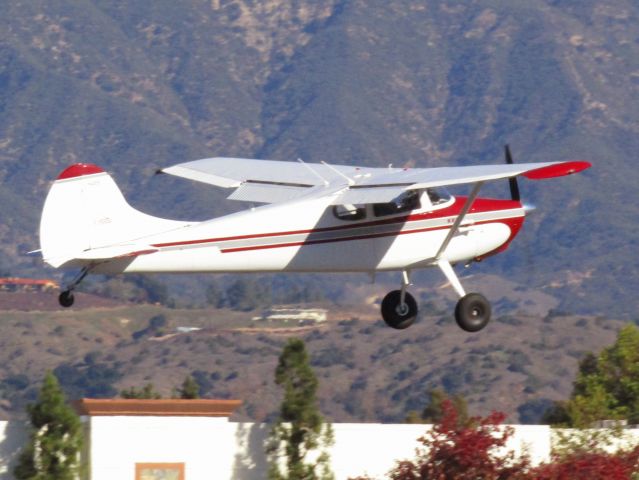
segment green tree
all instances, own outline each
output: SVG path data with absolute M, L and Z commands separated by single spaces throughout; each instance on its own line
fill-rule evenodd
M 167 328 L 168 321 L 164 314 L 158 314 L 149 319 L 148 327 L 137 331 L 132 334 L 132 338 L 137 341 L 145 337 L 153 336 L 157 337 L 165 335 L 167 332 Z
M 588 427 L 598 420 L 613 419 L 627 419 L 629 423 L 639 423 L 639 329 L 630 323 L 621 329 L 614 344 L 602 350 L 599 355 L 588 354 L 581 360 L 570 399 L 564 402 L 557 402 L 545 413 L 544 418 L 555 424 L 562 424 L 575 427 Z
M 442 420 L 444 413 L 442 406 L 445 401 L 450 401 L 456 412 L 456 418 L 460 425 L 465 425 L 469 419 L 466 399 L 461 394 L 450 396 L 444 391 L 440 389 L 432 389 L 429 393 L 430 400 L 423 410 L 420 415 L 414 411 L 409 412 L 405 422 L 410 423 L 425 423 L 434 424 L 438 423 Z
M 333 443 L 332 429 L 329 424 L 325 424 L 317 406 L 317 394 L 318 381 L 310 365 L 304 342 L 299 339 L 290 339 L 284 347 L 275 372 L 275 383 L 284 389 L 284 397 L 280 407 L 280 413 L 268 440 L 266 450 L 269 462 L 269 471 L 268 478 L 272 480 L 326 480 L 334 478 L 329 466 L 329 456 L 325 449 Z M 317 458 L 313 463 L 309 457 Z M 319 449 L 319 455 L 314 455 Z
M 147 383 L 144 387 L 140 388 L 132 387 L 122 390 L 120 394 L 121 397 L 127 399 L 158 399 L 162 398 L 160 393 L 158 393 L 152 383 Z
M 225 301 L 224 306 L 228 307 L 234 310 L 246 311 L 250 311 L 260 307 L 270 305 L 271 293 L 270 283 L 264 280 L 259 280 L 254 277 L 239 276 L 234 282 L 230 284 L 225 293 Z
M 38 400 L 35 404 L 29 405 L 27 409 L 31 424 L 31 430 L 29 442 L 20 455 L 14 471 L 15 478 L 19 480 L 75 480 L 79 474 L 80 466 L 79 455 L 83 444 L 82 429 L 80 419 L 70 406 L 66 404 L 65 398 L 56 377 L 49 371 L 45 376 Z
M 177 391 L 178 395 L 177 394 L 178 398 L 185 399 L 196 399 L 200 397 L 200 387 L 196 380 L 190 375 L 188 375 L 183 382 L 181 386 Z
M 548 424 L 558 426 L 566 426 L 571 424 L 571 419 L 567 407 L 567 401 L 555 401 L 544 413 L 541 420 L 543 424 Z
M 207 288 L 205 293 L 207 302 L 210 305 L 216 308 L 223 308 L 225 301 L 225 291 L 223 287 L 217 279 L 213 279 Z

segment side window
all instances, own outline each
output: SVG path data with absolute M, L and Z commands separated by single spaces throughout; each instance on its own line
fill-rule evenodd
M 450 194 L 446 190 L 442 188 L 428 188 L 427 193 L 432 205 L 435 206 L 443 204 L 448 202 L 451 198 Z
M 337 205 L 333 207 L 333 213 L 335 217 L 341 220 L 347 220 L 351 221 L 364 219 L 366 216 L 366 208 L 363 206 L 359 206 L 347 204 L 348 205 Z
M 397 214 L 421 208 L 421 204 L 418 192 L 413 190 L 409 190 L 404 193 L 391 202 L 387 203 L 379 203 L 373 204 L 373 209 L 375 216 L 383 216 Z

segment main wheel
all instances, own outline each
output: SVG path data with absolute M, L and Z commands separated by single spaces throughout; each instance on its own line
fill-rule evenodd
M 417 304 L 413 296 L 407 292 L 405 294 L 404 304 L 400 304 L 401 296 L 401 290 L 395 290 L 388 293 L 384 298 L 381 305 L 381 314 L 386 324 L 392 328 L 397 329 L 403 329 L 407 328 L 415 322 L 418 310 Z
M 482 295 L 478 293 L 469 293 L 460 299 L 456 305 L 455 314 L 456 321 L 460 328 L 468 332 L 476 332 L 484 328 L 490 320 L 491 314 L 491 306 L 487 299 Z
M 67 290 L 60 293 L 59 298 L 58 296 L 59 303 L 61 306 L 66 308 L 72 306 L 74 302 L 74 297 L 72 292 Z

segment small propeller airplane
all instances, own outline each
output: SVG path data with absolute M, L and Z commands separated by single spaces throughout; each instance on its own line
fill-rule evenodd
M 481 293 L 466 293 L 452 265 L 481 260 L 506 249 L 522 227 L 527 209 L 521 202 L 516 176 L 537 180 L 573 174 L 592 166 L 584 161 L 514 164 L 508 146 L 505 146 L 506 164 L 497 165 L 431 168 L 379 168 L 235 158 L 208 158 L 179 164 L 157 171 L 233 190 L 228 199 L 266 204 L 203 222 L 174 221 L 147 215 L 129 206 L 111 176 L 96 165 L 80 163 L 69 166 L 53 182 L 43 208 L 40 227 L 41 253 L 45 262 L 56 268 L 80 268 L 79 274 L 59 296 L 59 304 L 69 308 L 74 302 L 73 291 L 87 274 L 207 272 L 362 272 L 401 271 L 401 287 L 387 294 L 381 304 L 381 315 L 390 328 L 405 329 L 415 321 L 419 306 L 408 290 L 412 270 L 437 266 L 460 298 L 455 307 L 455 319 L 462 329 L 473 333 L 485 327 L 491 317 L 491 305 Z M 483 183 L 509 178 L 511 200 L 477 198 Z M 471 183 L 470 195 L 453 198 L 444 187 Z

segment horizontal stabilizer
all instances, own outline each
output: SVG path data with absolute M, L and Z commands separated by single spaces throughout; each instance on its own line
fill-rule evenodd
M 45 258 L 45 261 L 54 267 L 57 268 L 67 264 L 76 263 L 84 264 L 92 262 L 99 262 L 125 258 L 131 258 L 158 252 L 157 248 L 141 245 L 118 245 L 116 246 L 102 247 L 89 249 L 73 253 L 68 252 L 62 255 Z
M 144 245 L 120 245 L 116 246 L 94 248 L 84 251 L 75 256 L 76 259 L 83 260 L 102 260 L 120 258 L 135 257 L 149 254 L 157 252 L 159 249 Z

